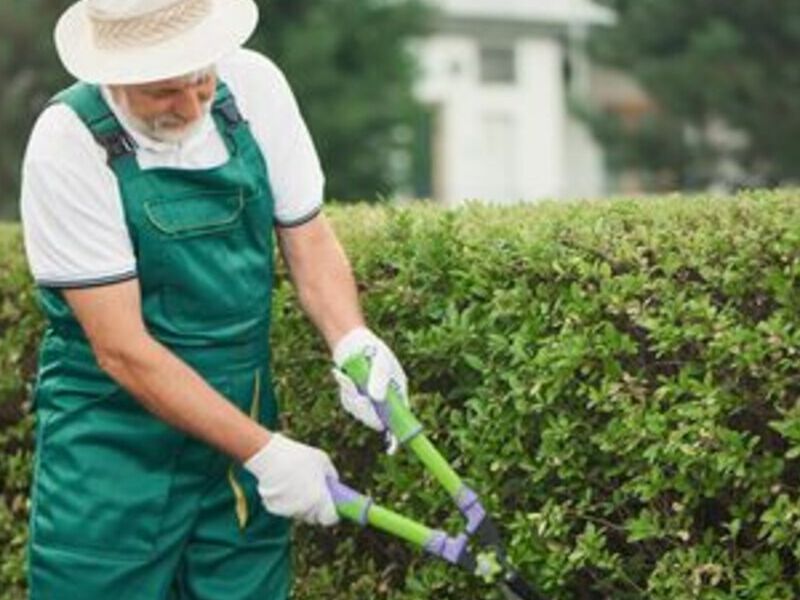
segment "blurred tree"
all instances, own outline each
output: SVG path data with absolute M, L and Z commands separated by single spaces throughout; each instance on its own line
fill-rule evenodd
M 420 0 L 259 0 L 262 10 L 262 26 L 251 43 L 279 63 L 292 84 L 312 132 L 328 178 L 328 196 L 338 199 L 378 199 L 391 193 L 399 179 L 410 175 L 396 172 L 395 157 L 410 152 L 411 137 L 408 133 L 414 125 L 418 109 L 411 93 L 416 66 L 409 50 L 409 39 L 424 32 L 428 12 Z
M 64 8 L 71 3 L 66 0 L 1 0 L 0 5 L 0 78 L 3 82 L 0 95 L 0 219 L 16 217 L 18 202 L 19 171 L 25 144 L 34 120 L 51 95 L 70 81 L 61 68 L 56 55 L 52 35 L 52 31 L 57 17 Z
M 619 25 L 596 33 L 593 45 L 594 59 L 623 69 L 634 75 L 656 102 L 658 110 L 632 126 L 607 115 L 595 115 L 596 133 L 611 145 L 611 156 L 621 165 L 653 171 L 669 169 L 683 187 L 702 187 L 721 177 L 719 158 L 723 156 L 736 163 L 746 175 L 740 175 L 741 183 L 773 184 L 800 178 L 800 4 L 795 0 L 736 0 L 598 0 L 618 11 Z
M 260 26 L 249 45 L 266 53 L 282 67 L 295 91 L 318 148 L 327 177 L 329 197 L 341 199 L 377 199 L 392 192 L 397 176 L 394 158 L 411 143 L 403 132 L 413 126 L 417 114 L 412 95 L 414 63 L 408 48 L 409 39 L 423 31 L 427 11 L 418 0 L 257 0 L 262 14 Z M 69 0 L 1 0 L 0 5 L 0 74 L 4 83 L 0 95 L 0 218 L 16 217 L 20 165 L 26 140 L 34 120 L 51 95 L 71 81 L 59 63 L 52 40 L 52 31 L 61 12 L 73 2 Z

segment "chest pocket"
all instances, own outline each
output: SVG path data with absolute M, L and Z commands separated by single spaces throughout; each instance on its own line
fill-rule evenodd
M 145 204 L 145 210 L 150 224 L 163 235 L 174 239 L 206 235 L 234 229 L 241 218 L 246 202 L 243 191 L 232 190 L 222 193 L 213 193 L 198 197 L 194 196 L 188 199 L 159 201 L 159 200 L 150 201 Z
M 269 310 L 269 283 L 271 276 L 271 256 L 259 241 L 259 226 L 258 211 L 254 209 L 255 200 L 238 188 L 225 191 L 199 194 L 162 200 L 152 200 L 145 203 L 144 210 L 154 244 L 149 244 L 150 262 L 156 264 L 156 281 L 150 281 L 160 292 L 163 314 L 176 330 L 185 334 L 202 334 L 232 324 L 246 325 L 249 320 L 263 318 L 263 313 Z

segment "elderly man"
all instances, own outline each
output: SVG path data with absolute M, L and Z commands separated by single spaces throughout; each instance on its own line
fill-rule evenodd
M 289 596 L 289 517 L 326 526 L 338 521 L 325 479 L 337 474 L 325 453 L 276 433 L 277 409 L 271 383 L 268 338 L 275 234 L 303 307 L 332 350 L 336 365 L 361 352 L 371 358 L 370 395 L 382 399 L 389 384 L 405 391 L 405 376 L 393 353 L 364 325 L 349 264 L 321 211 L 323 179 L 316 153 L 289 87 L 279 69 L 263 55 L 240 48 L 257 25 L 257 9 L 252 0 L 80 0 L 67 10 L 56 27 L 56 46 L 65 68 L 80 81 L 56 96 L 35 124 L 24 161 L 22 208 L 27 254 L 49 323 L 41 349 L 36 391 L 37 451 L 32 499 L 29 576 L 31 600 L 279 600 Z M 370 402 L 339 372 L 340 397 L 346 409 L 374 429 L 382 428 Z

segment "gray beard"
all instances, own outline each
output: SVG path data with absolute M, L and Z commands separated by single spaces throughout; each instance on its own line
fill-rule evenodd
M 131 114 L 125 109 L 125 117 L 133 128 L 138 132 L 156 141 L 176 144 L 180 144 L 185 142 L 198 132 L 202 127 L 210 111 L 210 102 L 204 109 L 203 114 L 197 119 L 191 123 L 179 128 L 167 126 L 172 122 L 171 119 L 157 118 L 149 122 L 141 119 Z

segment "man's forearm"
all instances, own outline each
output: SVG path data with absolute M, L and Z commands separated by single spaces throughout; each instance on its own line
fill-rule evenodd
M 269 440 L 269 432 L 250 418 L 216 391 L 196 372 L 165 347 L 144 333 L 135 340 L 127 340 L 124 347 L 117 349 L 105 349 L 98 352 L 100 363 L 106 372 L 137 399 L 145 408 L 167 423 L 215 447 L 241 462 L 245 461 L 262 448 Z
M 319 216 L 309 224 L 296 229 L 283 230 L 279 232 L 283 255 L 288 265 L 301 304 L 305 312 L 332 348 L 340 338 L 356 327 L 365 325 L 360 307 L 356 283 L 347 257 L 324 216 Z

